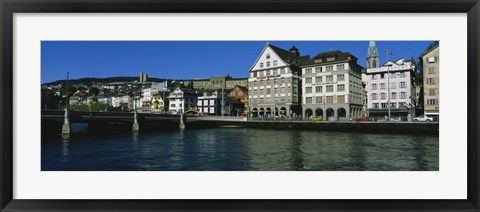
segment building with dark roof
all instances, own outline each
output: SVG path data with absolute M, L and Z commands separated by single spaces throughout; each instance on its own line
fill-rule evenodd
M 307 119 L 315 116 L 320 117 L 324 120 L 346 120 L 363 116 L 364 89 L 362 85 L 361 72 L 363 68 L 357 64 L 357 58 L 348 52 L 344 52 L 337 50 L 320 53 L 305 63 L 302 67 L 302 99 L 303 117 Z
M 274 114 L 288 117 L 300 115 L 302 111 L 300 101 L 301 97 L 300 86 L 301 66 L 305 64 L 309 59 L 308 55 L 301 56 L 299 51 L 294 45 L 288 51 L 270 44 L 267 42 L 262 51 L 252 66 L 249 70 L 248 86 L 249 90 L 249 103 L 251 110 L 251 116 L 256 117 L 273 117 Z

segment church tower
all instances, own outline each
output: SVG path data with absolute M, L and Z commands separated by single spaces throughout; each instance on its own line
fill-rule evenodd
M 367 68 L 376 68 L 380 66 L 379 64 L 379 60 L 378 49 L 377 49 L 375 41 L 370 41 L 367 54 Z

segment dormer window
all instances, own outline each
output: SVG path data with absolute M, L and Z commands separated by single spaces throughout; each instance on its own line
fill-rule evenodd
M 266 59 L 270 59 L 270 54 L 267 54 L 266 57 Z
M 314 63 L 321 63 L 322 61 L 321 57 L 320 59 L 316 59 L 315 58 Z
M 335 57 L 329 57 L 328 56 L 327 61 L 334 61 L 335 59 Z

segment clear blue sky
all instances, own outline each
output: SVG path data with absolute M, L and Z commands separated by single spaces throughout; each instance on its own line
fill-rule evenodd
M 45 83 L 66 78 L 66 72 L 70 72 L 70 78 L 75 79 L 87 77 L 94 77 L 101 78 L 117 76 L 138 76 L 141 71 L 152 77 L 174 79 L 208 78 L 212 76 L 224 76 L 228 73 L 233 77 L 248 77 L 248 71 L 264 47 L 267 41 L 41 41 L 41 82 Z M 307 54 L 312 57 L 319 53 L 331 50 L 347 51 L 358 57 L 360 66 L 364 66 L 369 41 L 269 41 L 271 44 L 287 50 L 294 44 L 303 56 Z M 380 63 L 384 63 L 386 59 L 386 47 L 392 50 L 393 55 L 389 56 L 390 60 L 401 58 L 417 58 L 432 41 L 376 41 L 380 56 Z

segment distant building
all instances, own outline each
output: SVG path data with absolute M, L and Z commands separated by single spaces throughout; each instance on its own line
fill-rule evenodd
M 151 107 L 150 111 L 153 112 L 162 112 L 166 111 L 165 104 L 164 99 L 163 101 L 162 93 L 157 93 L 153 95 L 151 99 Z
M 112 101 L 111 99 L 112 105 L 114 107 L 121 107 L 122 111 L 128 111 L 133 110 L 133 98 L 132 98 L 128 95 L 120 95 L 112 97 Z
M 440 88 L 439 81 L 440 83 L 439 76 L 439 45 L 436 45 L 421 55 L 423 66 L 423 82 L 424 90 L 423 88 L 424 94 L 424 114 L 426 115 L 433 116 L 436 121 L 439 117 L 439 86 Z
M 300 91 L 301 85 L 300 78 L 301 74 L 301 70 L 300 66 L 304 64 L 309 59 L 308 55 L 302 56 L 296 47 L 292 46 L 289 51 L 280 48 L 267 43 L 249 71 L 248 85 L 249 91 L 249 102 L 251 110 L 251 116 L 256 117 L 260 116 L 267 117 L 273 117 L 275 110 L 275 115 L 293 116 L 299 116 L 302 114 L 301 103 L 301 95 Z
M 228 111 L 230 111 L 230 114 L 234 116 L 247 115 L 246 112 L 248 112 L 248 88 L 243 86 L 238 86 L 238 85 L 233 88 L 234 89 L 227 90 L 226 97 L 228 100 L 230 104 L 229 105 Z
M 349 53 L 336 50 L 322 53 L 320 53 L 308 61 L 302 68 L 302 97 L 303 117 L 308 118 L 314 116 L 321 117 L 325 120 L 349 120 L 349 119 L 363 116 L 364 90 L 362 83 L 361 71 L 364 68 L 357 64 L 357 58 Z
M 187 80 L 183 82 L 187 86 L 191 84 L 193 89 L 201 91 L 206 90 L 218 90 L 225 89 L 223 90 L 232 89 L 237 85 L 242 86 L 247 86 L 248 82 L 247 78 L 233 78 L 228 75 L 226 76 L 217 76 L 211 77 L 208 79 L 201 79 Z
M 142 82 L 146 82 L 148 79 L 148 75 L 142 72 L 140 72 L 139 82 L 142 83 Z
M 168 96 L 169 104 L 169 112 L 174 113 L 183 113 L 192 108 L 196 108 L 197 106 L 197 95 L 194 90 L 181 88 L 177 88 Z
M 219 92 L 217 91 L 206 91 L 201 94 L 203 95 L 199 95 L 197 99 L 197 106 L 198 112 L 205 114 L 212 115 L 221 115 L 221 98 L 222 98 Z

